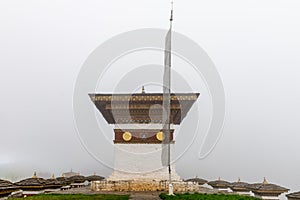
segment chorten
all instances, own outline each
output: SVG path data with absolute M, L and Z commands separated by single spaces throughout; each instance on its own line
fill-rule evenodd
M 289 191 L 289 189 L 273 184 L 268 183 L 268 182 L 265 177 L 262 183 L 249 184 L 247 187 L 254 193 L 256 198 L 263 199 L 274 200 L 278 200 L 280 199 L 279 196 L 280 195 Z
M 113 173 L 109 176 L 108 180 L 116 181 L 125 180 L 141 180 L 158 181 L 169 179 L 168 168 L 162 164 L 162 143 L 164 136 L 162 131 L 163 127 L 162 114 L 163 116 L 163 93 L 147 93 L 143 87 L 141 93 L 113 94 L 106 94 L 98 93 L 89 95 L 91 99 L 108 124 L 115 125 L 112 133 L 114 136 L 113 145 L 114 143 L 114 168 Z M 199 93 L 172 93 L 170 96 L 170 122 L 171 126 L 170 133 L 170 157 L 172 162 L 174 155 L 173 151 L 175 142 L 174 137 L 174 125 L 180 125 L 190 109 L 199 96 Z M 174 162 L 171 163 L 172 175 L 172 180 L 181 180 L 179 176 L 176 172 Z

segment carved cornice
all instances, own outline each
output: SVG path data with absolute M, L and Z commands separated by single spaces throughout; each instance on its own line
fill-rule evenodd
M 163 93 L 139 93 L 137 94 L 90 94 L 90 97 L 107 122 L 110 124 L 144 123 L 162 124 L 162 113 Z M 170 120 L 172 124 L 180 124 L 183 119 L 193 104 L 197 99 L 200 93 L 179 93 L 177 94 L 171 94 L 171 100 L 170 104 L 171 112 Z

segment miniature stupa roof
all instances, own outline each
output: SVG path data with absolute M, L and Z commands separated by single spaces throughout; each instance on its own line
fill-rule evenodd
M 0 196 L 5 195 L 7 195 L 14 191 L 18 189 L 18 187 L 14 185 L 14 184 L 9 181 L 0 179 Z
M 218 180 L 208 182 L 207 184 L 213 187 L 214 188 L 228 188 L 230 184 L 229 182 L 222 180 L 221 180 L 220 176 Z
M 55 178 L 54 175 L 54 173 L 50 179 L 46 179 L 45 182 L 46 187 L 57 187 L 62 186 L 63 183 Z
M 9 181 L 0 179 L 0 188 L 11 187 L 13 186 L 13 183 Z
M 87 179 L 85 180 L 92 181 L 97 181 L 105 179 L 104 177 L 94 174 L 85 178 Z
M 29 179 L 25 179 L 15 183 L 16 185 L 21 186 L 42 186 L 45 182 L 46 181 L 42 178 L 27 178 Z
M 235 182 L 229 184 L 229 187 L 234 191 L 250 191 L 247 187 L 249 184 L 250 183 L 242 182 L 239 177 L 238 180 Z
M 196 177 L 194 178 L 190 178 L 192 179 L 183 180 L 186 182 L 195 182 L 199 184 L 200 185 L 202 185 L 208 182 L 207 180 Z
M 296 199 L 300 199 L 300 191 L 298 192 L 291 193 L 287 195 L 286 196 L 290 199 L 291 198 Z
M 285 192 L 288 192 L 289 189 L 279 186 L 275 184 L 271 184 L 267 182 L 266 178 L 265 177 L 263 183 L 259 183 L 251 184 L 247 185 L 247 188 L 251 190 L 252 192 L 262 194 L 274 194 L 278 195 Z
M 60 177 L 57 177 L 56 180 L 62 185 L 67 185 L 71 183 L 71 181 L 67 180 L 69 179 L 63 176 Z
M 36 172 L 34 172 L 34 175 L 30 178 L 25 179 L 15 183 L 15 185 L 20 186 L 22 188 L 40 188 L 44 186 L 45 182 L 46 181 L 42 178 L 37 177 Z
M 87 180 L 86 177 L 85 177 L 81 175 L 74 175 L 76 176 L 69 177 L 68 180 L 69 181 L 72 183 L 82 183 L 86 181 Z
M 25 179 L 15 183 L 15 185 L 20 186 L 22 188 L 37 188 L 35 187 L 39 188 L 43 187 L 45 183 L 45 180 L 41 178 L 27 178 L 29 179 Z

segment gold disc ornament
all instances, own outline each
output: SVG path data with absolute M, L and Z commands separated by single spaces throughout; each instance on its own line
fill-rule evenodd
M 123 135 L 123 139 L 126 141 L 130 141 L 132 137 L 132 134 L 129 132 L 124 132 Z
M 159 141 L 162 141 L 163 139 L 163 133 L 164 132 L 161 131 L 157 132 L 156 137 Z

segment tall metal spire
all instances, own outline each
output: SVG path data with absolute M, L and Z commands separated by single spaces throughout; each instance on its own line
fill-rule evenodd
M 171 0 L 171 13 L 170 20 L 172 24 L 173 18 L 173 14 L 174 2 L 175 1 Z
M 170 107 L 171 101 L 171 68 L 171 40 L 172 32 L 173 10 L 173 0 L 171 1 L 171 5 L 170 27 L 165 39 L 165 52 L 164 65 L 163 86 L 163 108 L 164 110 L 162 118 L 163 124 L 163 133 L 164 137 L 162 143 L 162 165 L 164 166 L 168 166 L 169 176 L 169 195 L 173 195 L 173 189 L 171 175 L 171 167 L 170 156 L 171 158 L 170 151 L 170 117 L 171 111 Z

